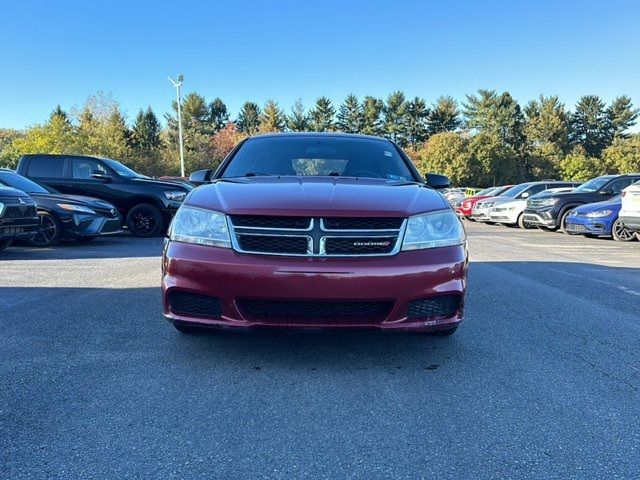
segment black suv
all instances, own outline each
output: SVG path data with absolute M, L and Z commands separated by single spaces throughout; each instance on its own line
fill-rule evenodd
M 106 158 L 88 156 L 31 154 L 23 156 L 19 161 L 17 173 L 39 183 L 47 185 L 64 194 L 82 195 L 101 199 L 114 205 L 125 220 L 125 224 L 131 233 L 137 236 L 156 236 L 164 232 L 170 220 L 192 187 L 185 183 L 155 180 L 137 173 L 117 161 Z
M 6 187 L 0 187 L 0 250 L 7 248 L 13 240 L 30 240 L 37 234 L 39 223 L 37 215 L 35 202 L 26 194 L 22 191 Z
M 640 174 L 627 174 L 623 175 L 606 175 L 592 179 L 569 192 L 541 194 L 529 200 L 524 213 L 524 220 L 530 224 L 554 230 L 559 229 L 564 230 L 566 219 L 573 208 L 585 204 L 606 200 L 621 193 L 623 189 L 640 180 Z

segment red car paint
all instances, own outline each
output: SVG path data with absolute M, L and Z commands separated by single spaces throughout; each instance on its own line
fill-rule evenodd
M 413 330 L 426 331 L 449 330 L 463 320 L 468 260 L 466 245 L 406 251 L 387 256 L 329 257 L 302 257 L 241 253 L 232 249 L 200 245 L 166 240 L 162 268 L 163 312 L 166 318 L 178 326 L 219 327 L 266 327 L 375 328 L 385 330 Z M 183 204 L 231 215 L 249 215 L 322 218 L 333 217 L 403 217 L 450 208 L 439 193 L 421 183 L 400 182 L 394 185 L 385 180 L 345 177 L 256 177 L 232 181 L 214 181 L 191 192 Z M 270 318 L 267 323 L 242 307 L 246 299 L 258 301 L 317 302 L 333 302 L 384 301 L 390 305 L 389 311 L 370 318 L 342 319 L 297 317 Z M 172 308 L 171 293 L 176 291 L 218 298 L 221 315 L 185 315 Z M 434 298 L 442 295 L 460 296 L 460 304 L 452 314 L 407 318 L 410 301 Z

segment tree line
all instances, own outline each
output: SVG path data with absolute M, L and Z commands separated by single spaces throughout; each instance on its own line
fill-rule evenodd
M 408 98 L 398 90 L 384 99 L 368 96 L 361 99 L 349 94 L 337 108 L 328 97 L 321 96 L 308 110 L 299 99 L 287 113 L 272 99 L 261 106 L 251 100 L 244 103 L 236 117 L 232 118 L 226 105 L 220 97 L 210 101 L 196 92 L 187 93 L 181 104 L 187 171 L 216 167 L 237 142 L 250 135 L 283 131 L 332 131 L 382 136 L 392 139 L 404 148 L 420 170 L 444 173 L 457 185 L 485 186 L 546 178 L 584 180 L 603 173 L 623 173 L 640 170 L 640 134 L 629 134 L 640 114 L 628 96 L 620 95 L 608 105 L 597 95 L 583 95 L 571 111 L 555 96 L 540 96 L 522 106 L 507 92 L 480 90 L 459 103 L 449 96 L 438 97 L 431 105 L 423 97 Z M 0 129 L 0 165 L 14 166 L 21 155 L 28 153 L 60 153 L 102 155 L 120 160 L 142 173 L 154 176 L 179 174 L 177 103 L 173 102 L 171 113 L 165 114 L 165 127 L 151 109 L 140 110 L 129 125 L 117 102 L 100 93 L 88 98 L 81 108 L 69 113 L 58 106 L 45 122 L 23 130 Z

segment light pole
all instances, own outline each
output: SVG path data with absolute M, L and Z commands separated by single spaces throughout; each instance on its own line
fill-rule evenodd
M 185 177 L 184 155 L 183 138 L 182 124 L 181 115 L 181 103 L 180 88 L 185 77 L 181 74 L 177 76 L 177 80 L 174 80 L 170 77 L 168 77 L 169 80 L 173 85 L 176 89 L 177 97 L 178 128 L 179 130 L 179 146 L 180 158 L 181 176 Z

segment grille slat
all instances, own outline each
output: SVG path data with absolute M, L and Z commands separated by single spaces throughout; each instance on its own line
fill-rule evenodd
M 326 238 L 324 247 L 327 255 L 362 255 L 385 254 L 390 253 L 393 249 L 397 241 L 397 236 L 395 237 L 332 237 Z
M 310 226 L 311 218 L 307 217 L 268 216 L 252 215 L 235 215 L 231 216 L 232 224 L 236 227 L 275 229 L 308 229 Z
M 395 230 L 400 229 L 404 220 L 403 218 L 385 217 L 331 217 L 323 219 L 324 228 L 328 230 Z
M 413 301 L 409 304 L 408 314 L 408 318 L 429 317 L 434 317 L 438 316 L 447 317 L 453 316 L 459 309 L 461 305 L 461 297 L 458 295 L 443 295 L 425 299 Z
M 267 253 L 288 254 L 303 255 L 308 253 L 309 245 L 309 239 L 304 236 L 289 236 L 267 235 L 255 235 L 237 234 L 237 238 L 241 249 L 246 252 Z
M 385 301 L 307 301 L 249 300 L 238 300 L 238 305 L 245 316 L 253 320 L 276 324 L 283 323 L 294 324 L 333 323 L 341 325 L 350 325 L 366 323 L 378 323 L 385 319 L 393 306 L 393 302 Z

